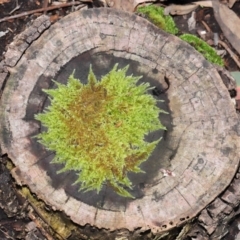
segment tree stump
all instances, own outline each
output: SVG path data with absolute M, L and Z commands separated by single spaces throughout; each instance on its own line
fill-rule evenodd
M 54 209 L 62 211 L 76 223 L 82 226 L 89 225 L 111 231 L 121 229 L 146 231 L 150 229 L 154 234 L 160 234 L 170 230 L 194 218 L 229 185 L 238 167 L 239 137 L 237 131 L 239 124 L 235 109 L 231 101 L 227 90 L 214 66 L 208 62 L 188 44 L 175 37 L 160 30 L 139 16 L 114 9 L 100 8 L 71 13 L 42 33 L 40 24 L 35 26 L 36 34 L 32 43 L 22 36 L 18 45 L 12 48 L 5 64 L 10 72 L 5 85 L 1 101 L 1 142 L 2 154 L 6 153 L 12 160 L 16 167 L 13 173 L 19 184 L 26 185 L 40 198 Z M 86 81 L 90 63 L 99 79 L 111 69 L 116 62 L 121 67 L 130 65 L 128 74 L 140 75 L 153 86 L 162 89 L 167 86 L 164 75 L 169 79 L 170 86 L 167 92 L 158 96 L 165 101 L 158 105 L 170 113 L 159 117 L 168 130 L 150 135 L 149 139 L 163 138 L 151 156 L 141 167 L 146 173 L 129 175 L 135 187 L 131 192 L 136 199 L 122 198 L 105 186 L 98 195 L 95 191 L 85 192 L 78 191 L 78 186 L 73 184 L 76 179 L 76 172 L 55 174 L 62 166 L 50 163 L 55 154 L 46 149 L 33 137 L 44 129 L 33 116 L 50 104 L 47 95 L 41 90 L 55 87 L 52 78 L 64 84 L 75 68 L 75 76 L 82 81 Z M 21 55 L 19 61 L 13 54 Z

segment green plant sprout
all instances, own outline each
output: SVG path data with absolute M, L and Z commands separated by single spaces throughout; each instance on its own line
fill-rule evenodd
M 175 24 L 174 19 L 170 16 L 165 16 L 164 13 L 164 8 L 155 6 L 153 5 L 148 5 L 150 6 L 145 6 L 137 8 L 137 12 L 144 14 L 149 20 L 151 22 L 161 29 L 171 34 L 177 35 L 179 31 Z M 208 44 L 204 41 L 194 35 L 190 34 L 184 34 L 179 36 L 182 40 L 189 43 L 210 62 L 216 64 L 220 66 L 224 66 L 224 64 L 223 59 L 219 56 L 217 54 L 215 50 Z
M 223 60 L 216 52 L 213 48 L 204 41 L 201 39 L 191 34 L 184 34 L 179 37 L 184 41 L 187 42 L 191 45 L 199 52 L 210 62 L 211 62 L 220 66 L 223 66 L 224 64 Z
M 141 13 L 147 16 L 148 19 L 154 24 L 158 27 L 167 32 L 175 35 L 176 34 L 178 33 L 178 28 L 177 28 L 173 19 L 171 16 L 168 16 L 164 15 L 164 8 L 155 6 L 156 5 L 148 5 L 150 6 L 145 6 L 137 8 L 137 12 Z
M 104 184 L 108 184 L 120 195 L 126 197 L 133 197 L 125 188 L 131 189 L 132 184 L 127 175 L 128 172 L 142 172 L 139 165 L 143 162 L 147 160 L 158 143 L 161 139 L 151 142 L 147 142 L 143 139 L 150 132 L 165 128 L 159 120 L 159 113 L 164 112 L 156 106 L 157 100 L 151 95 L 146 93 L 150 88 L 148 83 L 136 84 L 141 77 L 130 76 L 126 76 L 128 65 L 122 69 L 118 69 L 117 63 L 110 72 L 98 81 L 91 68 L 89 72 L 87 84 L 82 84 L 79 80 L 74 78 L 74 74 L 70 75 L 66 86 L 55 81 L 57 89 L 42 90 L 50 96 L 51 103 L 44 112 L 36 115 L 35 118 L 40 121 L 48 130 L 37 135 L 38 141 L 48 149 L 55 152 L 55 156 L 52 162 L 65 165 L 59 172 L 64 172 L 69 170 L 73 170 L 77 172 L 78 176 L 76 183 L 80 183 L 80 189 L 85 191 L 94 190 L 100 191 Z

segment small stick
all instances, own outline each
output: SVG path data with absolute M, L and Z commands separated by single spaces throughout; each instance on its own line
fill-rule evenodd
M 218 43 L 228 52 L 231 57 L 235 62 L 240 69 L 240 64 L 239 60 L 237 56 L 229 47 L 226 43 L 220 40 L 218 40 Z M 204 26 L 208 32 L 212 33 L 212 32 L 208 25 L 203 21 L 201 21 Z
M 218 40 L 218 42 L 221 46 L 225 48 L 225 49 L 229 54 L 231 57 L 235 62 L 240 69 L 240 63 L 237 56 L 229 47 L 226 43 L 220 40 Z
M 13 238 L 6 232 L 1 229 L 0 230 L 4 235 L 5 236 L 9 238 L 7 239 L 11 239 L 14 240 L 14 238 Z
M 55 234 L 59 236 L 60 238 L 61 239 L 65 239 L 59 234 L 61 233 L 59 233 L 50 225 L 48 221 L 41 213 L 37 208 L 38 207 L 36 207 L 31 203 L 32 202 L 28 200 L 27 203 L 28 201 L 28 203 L 36 213 L 43 222 L 55 232 Z M 31 216 L 34 216 L 33 212 Z
M 14 15 L 14 16 L 5 17 L 1 19 L 0 18 L 0 22 L 2 22 L 18 18 L 22 17 L 36 13 L 47 11 L 49 11 L 60 8 L 67 7 L 75 5 L 78 5 L 82 3 L 78 1 L 74 2 L 67 3 L 61 4 L 60 4 L 56 6 L 51 6 L 46 8 L 42 8 L 29 11 Z
M 28 217 L 36 224 L 36 226 L 41 232 L 44 236 L 45 238 L 46 236 L 47 240 L 54 240 L 52 236 L 42 227 L 42 225 L 39 220 L 35 217 L 33 213 L 29 212 L 31 213 L 28 213 Z
M 19 10 L 22 4 L 22 2 L 19 6 L 18 0 L 16 0 L 16 7 L 9 13 L 10 15 L 16 11 Z
M 201 22 L 209 33 L 212 33 L 211 29 L 209 27 L 206 23 L 205 21 L 201 21 Z

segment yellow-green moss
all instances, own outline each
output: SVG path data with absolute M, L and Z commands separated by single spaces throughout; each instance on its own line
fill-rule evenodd
M 67 86 L 56 82 L 57 88 L 49 90 L 43 90 L 50 96 L 51 104 L 44 112 L 37 115 L 36 119 L 41 121 L 43 125 L 49 129 L 45 132 L 41 132 L 38 136 L 39 141 L 49 149 L 57 153 L 53 162 L 65 164 L 61 171 L 75 170 L 78 174 L 78 178 L 77 183 L 81 183 L 81 189 L 86 190 L 95 190 L 100 191 L 104 183 L 111 185 L 120 196 L 132 197 L 124 187 L 131 188 L 131 183 L 127 175 L 128 172 L 141 172 L 139 165 L 149 157 L 159 140 L 150 143 L 145 141 L 144 137 L 150 132 L 161 129 L 165 129 L 159 120 L 159 113 L 162 112 L 156 105 L 156 101 L 151 95 L 146 93 L 149 88 L 149 83 L 135 85 L 141 77 L 126 76 L 127 67 L 118 70 L 116 64 L 113 69 L 98 82 L 91 68 L 88 77 L 88 84 L 84 85 L 71 74 Z
M 156 5 L 148 5 L 150 6 L 140 7 L 136 11 L 145 15 L 146 15 L 149 20 L 158 27 L 167 32 L 173 34 L 177 34 L 178 32 L 178 28 L 177 28 L 173 19 L 171 16 L 168 16 L 164 15 L 164 8 L 155 6 Z
M 52 235 L 53 235 L 55 240 L 57 240 L 68 239 L 72 232 L 76 232 L 77 228 L 69 218 L 68 218 L 61 212 L 60 211 L 46 210 L 48 206 L 41 200 L 39 199 L 34 195 L 32 193 L 27 187 L 24 186 L 19 189 L 19 193 L 27 200 L 34 209 L 39 216 L 41 220 L 40 219 L 39 224 L 41 224 L 43 228 L 48 228 L 48 232 Z
M 179 31 L 175 24 L 175 23 L 172 17 L 168 15 L 169 16 L 164 16 L 164 8 L 155 6 L 156 5 L 148 5 L 150 6 L 138 7 L 137 12 L 144 14 L 148 19 L 150 21 L 155 25 L 161 29 L 167 32 L 172 34 L 177 35 Z M 209 45 L 204 41 L 194 35 L 190 34 L 184 34 L 179 37 L 183 40 L 187 42 L 190 44 L 210 62 L 221 66 L 225 65 L 224 64 L 223 59 L 219 56 L 217 54 L 215 50 Z
M 204 41 L 201 39 L 191 34 L 184 34 L 180 36 L 181 39 L 189 43 L 190 44 L 208 60 L 208 61 L 218 65 L 223 66 L 224 64 L 223 60 L 216 52 L 213 48 Z

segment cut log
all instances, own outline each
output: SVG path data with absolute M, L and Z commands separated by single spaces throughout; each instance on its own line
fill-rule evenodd
M 228 93 L 216 69 L 188 44 L 175 37 L 160 30 L 139 16 L 114 9 L 101 8 L 71 13 L 53 25 L 22 51 L 20 59 L 13 63 L 6 61 L 10 74 L 7 78 L 1 101 L 1 133 L 0 137 L 2 152 L 11 158 L 17 168 L 13 173 L 19 184 L 27 185 L 37 196 L 53 208 L 64 212 L 76 223 L 82 226 L 89 225 L 111 231 L 122 229 L 146 231 L 150 229 L 153 233 L 158 234 L 174 228 L 194 218 L 230 184 L 238 167 L 239 137 L 237 130 L 239 126 L 237 115 Z M 50 163 L 54 155 L 37 142 L 34 136 L 44 129 L 33 116 L 42 111 L 50 103 L 42 89 L 54 88 L 52 79 L 64 83 L 75 68 L 76 77 L 84 82 L 91 63 L 95 73 L 99 78 L 111 69 L 116 62 L 121 66 L 130 65 L 129 73 L 143 76 L 143 81 L 148 81 L 153 86 L 162 87 L 166 85 L 164 74 L 168 76 L 170 83 L 168 91 L 159 98 L 166 100 L 160 106 L 170 114 L 159 116 L 169 131 L 163 134 L 163 138 L 151 156 L 142 166 L 146 174 L 135 174 L 130 176 L 134 186 L 132 193 L 136 199 L 131 199 L 120 197 L 106 186 L 99 194 L 93 191 L 85 193 L 77 190 L 79 186 L 73 184 L 76 179 L 76 172 L 60 174 L 55 173 L 62 167 Z

